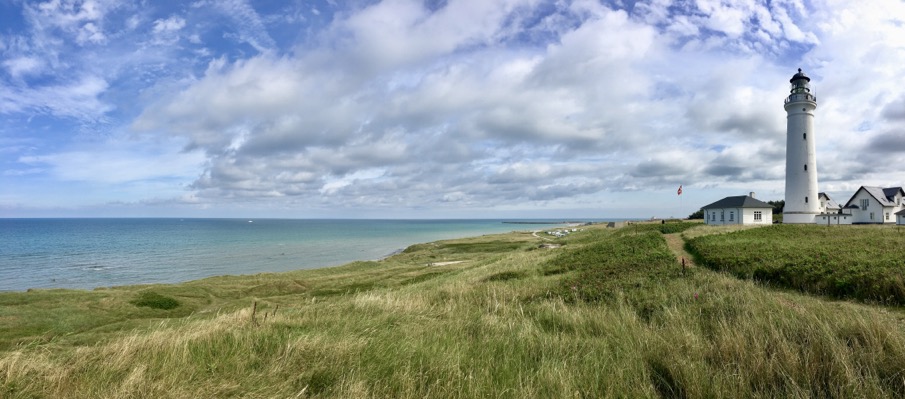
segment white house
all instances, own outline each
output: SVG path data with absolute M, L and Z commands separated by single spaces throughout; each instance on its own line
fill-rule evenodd
M 855 224 L 870 223 L 880 224 L 885 223 L 896 223 L 897 213 L 905 209 L 905 190 L 900 187 L 883 188 L 879 187 L 861 186 L 846 204 L 845 209 L 850 210 Z
M 821 225 L 849 225 L 853 223 L 854 218 L 851 214 L 851 209 L 846 209 L 844 213 L 842 207 L 826 193 L 822 192 L 818 194 L 820 213 L 815 218 L 815 223 Z
M 842 207 L 826 193 L 820 192 L 818 195 L 820 213 L 824 213 L 828 214 L 839 213 Z
M 744 225 L 759 224 L 767 225 L 772 224 L 772 219 L 773 209 L 772 205 L 754 198 L 754 192 L 746 196 L 735 196 L 727 197 L 703 207 L 706 225 L 715 225 L 744 224 Z

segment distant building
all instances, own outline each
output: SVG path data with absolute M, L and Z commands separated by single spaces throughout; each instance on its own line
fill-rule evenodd
M 842 207 L 826 193 L 820 192 L 818 195 L 820 213 L 825 213 L 830 214 L 839 213 Z
M 703 207 L 705 223 L 709 225 L 730 225 L 734 224 L 753 225 L 761 224 L 766 225 L 772 224 L 773 207 L 768 203 L 758 200 L 754 196 L 754 192 L 746 196 L 735 196 L 727 197 Z
M 821 213 L 815 218 L 815 223 L 821 225 L 852 225 L 854 218 L 851 214 L 845 213 Z
M 848 225 L 852 224 L 854 219 L 849 208 L 844 214 L 842 207 L 826 193 L 822 192 L 818 194 L 820 212 L 815 219 L 815 223 L 822 225 Z
M 901 187 L 894 187 L 886 188 L 867 186 L 861 186 L 846 204 L 844 211 L 850 212 L 853 218 L 853 223 L 858 224 L 872 224 L 897 223 L 898 214 L 905 208 L 905 190 Z

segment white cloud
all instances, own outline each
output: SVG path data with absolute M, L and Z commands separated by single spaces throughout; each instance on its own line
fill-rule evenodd
M 172 16 L 166 19 L 159 19 L 154 21 L 153 26 L 153 32 L 156 34 L 175 32 L 180 30 L 185 27 L 186 23 L 185 19 L 177 16 Z
M 201 6 L 202 4 L 214 7 L 229 17 L 232 21 L 232 28 L 237 31 L 239 40 L 248 44 L 260 52 L 265 52 L 273 50 L 276 45 L 274 41 L 270 36 L 262 19 L 251 4 L 244 0 L 216 0 L 208 2 L 197 2 L 196 5 Z
M 624 158 L 623 151 L 660 151 L 661 138 L 672 142 L 674 130 L 641 129 L 650 119 L 677 112 L 651 98 L 659 84 L 688 84 L 650 66 L 665 53 L 669 40 L 652 28 L 632 21 L 624 11 L 613 11 L 590 3 L 572 7 L 584 20 L 547 47 L 525 52 L 502 52 L 502 24 L 515 7 L 499 7 L 482 13 L 493 15 L 487 23 L 463 32 L 448 28 L 473 14 L 455 7 L 432 14 L 417 3 L 387 1 L 337 23 L 342 30 L 355 32 L 356 42 L 339 41 L 333 57 L 342 61 L 351 51 L 371 68 L 324 61 L 316 51 L 310 57 L 284 58 L 264 55 L 229 64 L 223 58 L 212 63 L 203 77 L 173 96 L 165 97 L 144 112 L 133 127 L 143 131 L 163 131 L 184 136 L 212 157 L 211 169 L 194 185 L 204 196 L 331 196 L 353 204 L 363 193 L 396 190 L 407 194 L 397 203 L 468 198 L 498 205 L 504 199 L 540 200 L 597 192 L 628 177 L 616 175 L 605 181 L 597 176 L 622 161 L 600 161 L 600 157 Z M 736 137 L 745 136 L 744 123 L 761 124 L 757 97 L 765 92 L 751 88 L 726 92 L 718 90 L 734 83 L 731 73 L 702 100 L 703 104 L 725 104 L 726 110 L 717 120 L 701 119 L 699 127 L 710 133 L 734 125 Z M 381 170 L 381 179 L 349 178 L 366 170 Z M 389 52 L 356 53 L 362 47 L 391 48 Z M 426 65 L 418 61 L 443 55 L 442 61 Z M 422 30 L 436 33 L 429 42 L 420 38 Z M 658 185 L 670 179 L 640 174 L 637 178 L 654 178 Z M 699 78 L 696 92 L 713 81 Z M 757 64 L 741 63 L 747 70 L 756 71 Z M 699 169 L 695 174 L 703 179 L 708 173 Z M 717 176 L 727 178 L 722 168 Z
M 106 35 L 101 30 L 98 26 L 91 22 L 89 22 L 81 26 L 78 31 L 76 39 L 76 43 L 83 44 L 89 43 L 100 44 L 105 43 L 107 39 Z
M 108 87 L 108 83 L 102 79 L 94 76 L 86 76 L 77 80 L 63 84 L 43 87 L 26 89 L 16 88 L 0 91 L 0 113 L 17 113 L 28 112 L 80 119 L 84 121 L 93 122 L 101 120 L 107 112 L 111 110 L 112 106 L 101 101 L 99 97 Z
M 24 10 L 26 16 L 41 35 L 47 38 L 57 29 L 72 36 L 76 43 L 81 45 L 106 43 L 107 37 L 103 27 L 104 19 L 108 12 L 120 6 L 119 2 L 108 0 L 99 1 L 93 0 L 51 0 L 44 2 L 25 5 Z
M 30 57 L 25 56 L 3 61 L 3 66 L 6 67 L 10 74 L 14 79 L 18 79 L 24 76 L 38 74 L 44 70 L 45 66 L 43 65 L 41 60 L 35 57 Z

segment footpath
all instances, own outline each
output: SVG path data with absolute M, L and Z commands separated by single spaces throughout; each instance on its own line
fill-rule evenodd
M 681 235 L 681 233 L 674 233 L 672 234 L 663 234 L 669 249 L 673 252 L 677 260 L 681 264 L 683 258 L 685 261 L 685 267 L 694 267 L 693 256 L 684 249 L 684 240 Z

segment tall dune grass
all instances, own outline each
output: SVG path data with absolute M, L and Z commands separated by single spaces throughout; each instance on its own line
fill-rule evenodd
M 129 287 L 97 292 L 61 292 L 77 314 L 81 304 L 100 303 L 123 317 L 112 324 L 68 323 L 83 326 L 76 332 L 57 326 L 51 336 L 11 327 L 0 355 L 0 397 L 353 397 L 357 398 L 492 397 L 902 397 L 905 393 L 905 333 L 902 310 L 825 299 L 771 289 L 699 267 L 683 275 L 658 232 L 632 227 L 614 230 L 591 228 L 558 241 L 564 246 L 553 249 L 537 248 L 541 241 L 522 233 L 418 245 L 386 261 L 286 274 L 215 278 L 175 286 Z M 176 300 L 191 313 L 134 306 L 129 302 L 148 289 Z M 18 301 L 16 317 L 43 317 L 39 301 L 30 302 L 29 295 L 55 295 L 54 291 L 0 295 L 8 303 Z M 571 283 L 594 280 L 600 295 L 574 295 Z M 426 266 L 440 261 L 462 261 L 444 266 Z M 52 325 L 52 321 L 35 320 L 32 325 Z

